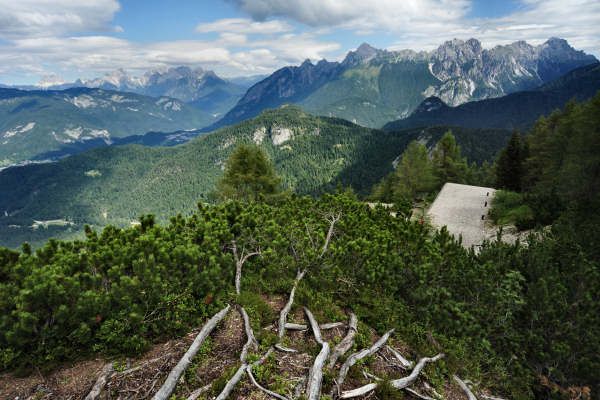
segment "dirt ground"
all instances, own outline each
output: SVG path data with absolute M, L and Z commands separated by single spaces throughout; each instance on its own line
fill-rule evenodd
M 149 399 L 158 390 L 171 370 L 183 355 L 198 333 L 198 329 L 181 338 L 155 345 L 151 350 L 135 359 L 124 358 L 115 360 L 98 359 L 79 362 L 64 366 L 46 375 L 35 373 L 20 379 L 10 374 L 0 374 L 0 399 L 20 400 L 73 399 L 83 399 L 91 389 L 107 363 L 112 363 L 115 371 L 101 394 L 100 399 Z M 246 340 L 241 316 L 234 308 L 214 331 L 204 350 L 200 351 L 178 384 L 175 394 L 177 399 L 185 399 L 197 388 L 213 384 L 213 388 L 200 399 L 213 398 L 218 389 L 215 382 L 226 382 L 222 375 L 231 373 L 240 366 L 239 354 Z M 275 352 L 256 375 L 261 384 L 291 399 L 296 397 L 304 389 L 306 377 L 320 348 L 310 330 L 287 332 L 284 344 L 288 347 L 296 349 L 296 353 Z M 410 372 L 399 367 L 390 351 L 384 348 L 363 365 L 372 375 L 393 379 L 405 376 Z M 231 397 L 236 399 L 265 400 L 269 397 L 254 387 L 245 377 L 240 383 Z M 342 390 L 355 388 L 374 381 L 362 372 L 361 368 L 353 367 L 344 384 Z M 346 334 L 347 328 L 344 326 L 322 332 L 323 337 L 333 348 Z M 446 400 L 467 398 L 452 382 L 448 382 L 444 391 Z M 414 353 L 396 337 L 391 344 L 406 357 L 414 360 Z M 288 320 L 303 324 L 308 324 L 301 307 L 295 307 Z M 328 394 L 337 373 L 337 369 L 333 372 L 325 372 L 323 394 Z M 286 300 L 282 297 L 266 299 L 278 314 Z M 261 328 L 261 332 L 254 332 L 258 337 L 266 333 L 275 335 L 277 327 L 273 324 Z M 412 388 L 422 393 L 429 393 L 420 380 Z M 368 335 L 373 343 L 379 338 L 373 330 Z M 364 398 L 377 399 L 377 395 L 372 393 Z M 411 394 L 405 392 L 405 398 L 411 398 Z M 318 321 L 322 323 L 337 321 Z

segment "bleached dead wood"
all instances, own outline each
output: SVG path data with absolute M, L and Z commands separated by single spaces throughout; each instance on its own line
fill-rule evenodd
M 246 372 L 247 364 L 243 363 L 238 369 L 231 379 L 230 378 L 221 392 L 216 398 L 216 400 L 223 400 L 228 398 L 237 384 L 241 380 L 243 376 Z
M 186 400 L 196 400 L 204 393 L 205 393 L 210 390 L 212 385 L 210 384 L 209 384 L 205 386 L 197 389 L 192 392 L 187 398 Z
M 327 220 L 331 223 L 330 224 L 322 249 L 320 253 L 319 258 L 323 257 L 327 251 L 333 235 L 334 231 L 335 224 L 340 220 L 341 216 L 341 214 L 337 213 L 339 214 L 333 215 Z
M 296 353 L 299 352 L 295 349 L 289 348 L 285 346 L 280 343 L 278 343 L 274 345 L 274 348 L 282 352 L 289 353 Z
M 323 373 L 323 367 L 329 355 L 330 349 L 329 344 L 323 341 L 318 323 L 309 309 L 305 307 L 304 310 L 310 323 L 315 339 L 322 347 L 309 372 L 307 387 L 307 400 L 317 400 L 320 398 Z
M 239 382 L 247 371 L 249 365 L 247 363 L 247 356 L 250 349 L 252 348 L 256 349 L 258 347 L 256 339 L 249 321 L 248 315 L 243 307 L 239 307 L 239 311 L 244 321 L 244 324 L 247 340 L 242 349 L 240 357 L 241 365 L 233 376 L 226 384 L 221 393 L 217 396 L 216 400 L 223 400 L 229 397 L 233 391 L 235 387 Z
M 348 351 L 352 347 L 354 342 L 354 338 L 357 333 L 358 320 L 355 314 L 351 312 L 348 328 L 348 332 L 342 340 L 334 349 L 330 356 L 329 361 L 328 368 L 331 369 L 334 367 L 338 359 Z
M 413 364 L 414 363 L 410 361 L 405 358 L 396 350 L 392 347 L 388 345 L 386 347 L 399 362 L 401 367 L 405 369 L 412 368 Z
M 282 339 L 285 334 L 286 324 L 287 317 L 292 307 L 294 300 L 295 292 L 299 283 L 305 275 L 306 271 L 306 270 L 298 271 L 298 272 L 288 300 L 284 307 L 280 312 L 279 322 L 278 329 L 278 336 L 280 340 Z
M 240 313 L 242 316 L 244 323 L 245 330 L 247 338 L 247 342 L 243 347 L 240 357 L 240 360 L 244 363 L 247 357 L 248 351 L 251 349 L 258 349 L 258 343 L 253 332 L 250 322 L 249 317 L 247 313 L 243 307 L 240 307 Z
M 506 399 L 499 397 L 490 395 L 482 394 L 480 392 L 479 397 L 480 397 L 487 400 L 506 400 Z
M 426 390 L 433 394 L 436 399 L 441 400 L 444 398 L 439 392 L 437 392 L 435 388 L 431 386 L 427 381 L 423 382 L 423 385 Z
M 436 400 L 431 397 L 424 395 L 418 392 L 413 389 L 407 387 L 407 388 L 403 389 L 405 390 L 417 397 L 424 400 Z
M 232 242 L 232 250 L 235 260 L 236 265 L 235 284 L 236 294 L 240 295 L 241 287 L 241 283 L 242 269 L 245 262 L 251 257 L 261 254 L 260 250 L 248 253 L 245 252 L 245 248 L 242 249 L 241 255 L 238 254 L 238 250 L 236 241 L 234 239 Z
M 200 332 L 197 336 L 188 350 L 173 369 L 171 371 L 163 385 L 155 395 L 154 394 L 153 400 L 167 400 L 175 388 L 179 379 L 188 367 L 204 341 L 228 312 L 231 306 L 227 305 L 226 307 L 216 314 L 205 324 Z
M 97 399 L 108 382 L 114 371 L 113 363 L 107 363 L 103 368 L 97 380 L 91 390 L 84 399 L 87 400 L 93 400 Z
M 404 389 L 413 383 L 418 377 L 421 371 L 425 366 L 426 364 L 434 362 L 444 357 L 444 354 L 439 354 L 434 357 L 426 357 L 419 360 L 409 376 L 390 381 L 391 386 L 397 389 Z M 339 398 L 344 399 L 362 396 L 376 389 L 378 385 L 377 383 L 372 383 L 352 390 L 342 392 Z
M 250 379 L 253 384 L 260 390 L 266 394 L 272 397 L 282 400 L 287 400 L 289 399 L 284 396 L 280 395 L 264 387 L 258 383 L 252 373 L 252 366 L 248 366 L 247 368 L 247 372 Z
M 351 355 L 344 363 L 340 369 L 338 376 L 336 380 L 338 392 L 342 386 L 350 368 L 360 360 L 372 355 L 378 351 L 387 341 L 391 335 L 394 331 L 394 328 L 384 334 L 378 341 L 369 348 L 364 349 L 358 352 Z
M 319 326 L 321 330 L 328 330 L 346 326 L 345 325 L 345 323 L 341 322 L 334 322 L 330 323 L 320 324 Z M 292 330 L 303 331 L 308 330 L 308 325 L 293 323 L 286 323 L 285 327 L 287 331 L 288 330 Z
M 271 347 L 260 359 L 251 364 L 246 367 L 246 371 L 252 383 L 260 390 L 266 394 L 281 400 L 289 400 L 289 399 L 260 385 L 256 380 L 252 372 L 252 368 L 256 366 L 261 365 L 272 353 L 274 347 Z
M 466 394 L 468 398 L 468 400 L 477 400 L 477 398 L 464 381 L 457 376 L 458 375 L 453 375 L 453 378 L 461 388 Z

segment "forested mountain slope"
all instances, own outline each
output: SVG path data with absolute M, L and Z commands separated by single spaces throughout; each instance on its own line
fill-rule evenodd
M 470 102 L 454 107 L 450 107 L 437 97 L 428 98 L 407 118 L 388 123 L 382 128 L 389 131 L 424 126 L 449 125 L 473 128 L 522 129 L 529 129 L 538 118 L 564 106 L 570 100 L 586 100 L 594 96 L 600 89 L 600 62 L 573 70 L 565 75 L 534 90 L 518 92 L 497 98 Z
M 211 122 L 212 117 L 205 112 L 168 97 L 153 98 L 135 94 L 96 89 L 75 88 L 62 91 L 24 91 L 13 89 L 0 89 L 0 168 L 40 157 L 46 153 L 59 150 L 65 146 L 82 145 L 90 141 L 99 141 L 110 143 L 115 139 L 133 135 L 137 135 L 152 131 L 170 131 L 199 128 Z
M 447 129 L 443 127 L 411 130 L 398 133 L 387 133 L 358 126 L 343 120 L 310 116 L 292 105 L 265 112 L 255 119 L 195 139 L 184 145 L 168 148 L 151 148 L 139 146 L 109 147 L 74 156 L 56 163 L 11 168 L 0 172 L 0 244 L 18 246 L 23 240 L 38 241 L 53 235 L 80 232 L 85 223 L 103 227 L 107 224 L 128 225 L 145 213 L 153 213 L 163 218 L 182 212 L 193 210 L 197 201 L 207 201 L 225 162 L 234 147 L 241 142 L 259 144 L 270 156 L 283 180 L 284 188 L 302 194 L 314 194 L 333 189 L 339 184 L 352 187 L 360 193 L 367 194 L 373 185 L 392 170 L 392 164 L 411 140 L 418 139 L 432 146 Z M 489 160 L 506 142 L 509 133 L 503 131 L 454 129 L 454 133 L 469 159 L 478 161 Z M 62 227 L 59 223 L 42 225 L 47 228 L 31 229 L 36 221 L 49 221 L 64 220 Z
M 431 52 L 416 52 L 411 50 L 391 51 L 377 49 L 363 43 L 356 51 L 350 51 L 342 62 L 330 62 L 322 60 L 315 64 L 307 60 L 302 65 L 282 68 L 249 89 L 239 102 L 216 126 L 232 124 L 255 116 L 263 110 L 287 103 L 299 104 L 307 111 L 316 114 L 343 118 L 365 126 L 378 128 L 389 122 L 409 115 L 428 96 L 437 96 L 448 104 L 455 106 L 469 101 L 503 96 L 510 93 L 531 89 L 551 81 L 572 70 L 598 61 L 595 57 L 574 49 L 563 39 L 552 38 L 538 46 L 532 46 L 522 41 L 485 50 L 477 39 L 447 41 Z

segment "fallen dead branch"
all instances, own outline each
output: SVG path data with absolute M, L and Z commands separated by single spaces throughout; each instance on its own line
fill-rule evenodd
M 197 389 L 192 392 L 187 398 L 186 400 L 196 400 L 203 394 L 210 390 L 212 385 L 210 384 L 209 384 L 205 386 Z
M 338 392 L 341 388 L 350 368 L 359 361 L 377 352 L 387 341 L 391 335 L 394 331 L 394 328 L 384 334 L 378 341 L 369 348 L 360 351 L 351 355 L 344 363 L 340 369 L 338 376 L 336 380 Z
M 468 400 L 477 400 L 477 398 L 470 389 L 465 382 L 456 375 L 453 375 L 453 378 L 465 393 L 467 394 Z
M 252 329 L 250 324 L 248 315 L 243 307 L 239 307 L 239 311 L 243 318 L 247 340 L 242 349 L 240 357 L 241 364 L 240 366 L 234 375 L 226 384 L 221 393 L 217 396 L 216 400 L 223 400 L 229 397 L 231 393 L 247 371 L 248 366 L 247 361 L 247 357 L 248 353 L 251 348 L 259 348 Z
M 285 327 L 287 331 L 288 330 L 304 331 L 308 330 L 308 325 L 293 323 L 286 323 Z M 329 330 L 345 326 L 345 323 L 341 322 L 331 322 L 333 323 L 329 323 L 321 324 L 319 326 L 320 330 Z
M 358 320 L 355 314 L 351 312 L 348 328 L 348 333 L 342 340 L 334 349 L 329 359 L 328 369 L 332 369 L 334 367 L 338 359 L 348 351 L 352 347 L 354 342 L 354 338 L 357 333 Z
M 97 399 L 100 395 L 102 391 L 110 379 L 114 372 L 114 368 L 112 363 L 107 363 L 103 368 L 97 380 L 91 390 L 84 399 L 87 400 L 93 400 Z
M 322 347 L 309 372 L 307 387 L 307 400 L 317 400 L 320 398 L 323 373 L 323 367 L 329 355 L 330 349 L 329 344 L 323 341 L 318 323 L 309 309 L 305 307 L 304 310 L 308 318 L 316 340 Z
M 299 283 L 305 275 L 306 270 L 298 271 L 295 281 L 290 294 L 288 301 L 283 308 L 280 313 L 278 329 L 278 336 L 280 340 L 282 339 L 285 334 L 286 324 L 287 317 L 290 311 L 294 301 L 295 292 Z
M 403 369 L 407 369 L 412 368 L 414 363 L 410 361 L 405 358 L 396 350 L 392 347 L 388 345 L 386 347 L 395 358 L 399 361 L 400 365 Z
M 444 357 L 444 354 L 439 354 L 434 357 L 427 357 L 420 359 L 409 376 L 390 381 L 391 386 L 397 389 L 404 389 L 413 383 L 418 377 L 421 371 L 427 363 L 432 363 Z M 352 390 L 342 392 L 339 398 L 344 399 L 362 396 L 376 389 L 379 383 L 372 383 Z
M 200 347 L 204 341 L 228 312 L 231 306 L 227 305 L 226 307 L 216 314 L 205 324 L 200 332 L 197 336 L 188 350 L 181 359 L 176 366 L 172 369 L 164 383 L 157 393 L 154 395 L 153 400 L 167 400 L 174 390 L 180 377 L 185 371 L 200 348 Z

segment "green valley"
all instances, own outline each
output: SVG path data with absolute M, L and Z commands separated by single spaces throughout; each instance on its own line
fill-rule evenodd
M 209 201 L 226 159 L 238 143 L 254 143 L 260 145 L 270 156 L 283 180 L 283 188 L 302 194 L 318 194 L 335 189 L 338 185 L 351 187 L 360 194 L 368 194 L 372 186 L 391 171 L 393 163 L 411 140 L 421 140 L 431 148 L 448 128 L 442 127 L 388 133 L 361 127 L 340 119 L 312 116 L 293 106 L 287 106 L 266 112 L 256 118 L 197 138 L 183 145 L 167 148 L 150 148 L 136 145 L 108 147 L 73 156 L 56 163 L 33 165 L 5 170 L 0 173 L 0 244 L 17 247 L 23 240 L 38 243 L 52 236 L 65 237 L 81 233 L 84 223 L 99 227 L 109 224 L 124 226 L 134 223 L 141 214 L 154 213 L 162 220 L 178 213 L 189 213 L 198 201 Z M 502 148 L 510 135 L 509 131 L 454 129 L 454 133 L 468 160 L 481 162 L 492 159 L 498 150 Z M 34 220 L 42 221 L 62 219 L 73 224 L 33 229 Z

